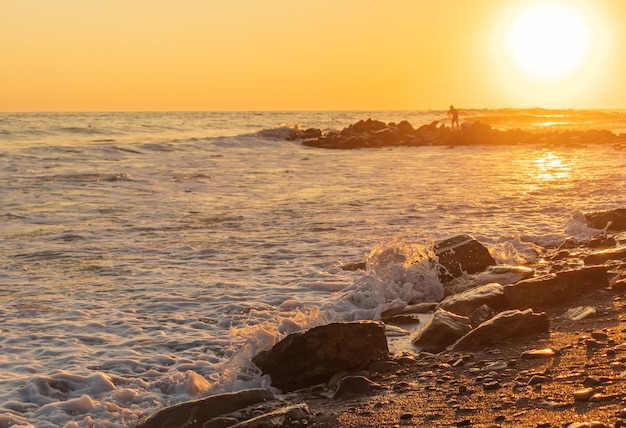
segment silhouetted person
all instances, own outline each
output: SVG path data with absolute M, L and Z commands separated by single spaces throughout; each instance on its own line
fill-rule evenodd
M 452 104 L 450 107 L 450 109 L 448 112 L 448 116 L 451 120 L 451 125 L 453 131 L 456 123 L 456 125 L 457 130 L 459 130 L 458 113 L 458 112 L 454 107 Z

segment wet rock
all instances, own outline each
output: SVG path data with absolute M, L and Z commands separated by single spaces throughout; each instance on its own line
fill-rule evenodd
M 316 128 L 309 128 L 307 129 L 298 131 L 298 138 L 305 140 L 306 139 L 314 139 L 321 138 L 323 133 L 320 129 Z
M 253 358 L 253 362 L 265 373 L 271 375 L 272 385 L 286 392 L 299 389 L 328 381 L 335 372 L 357 370 L 369 362 L 385 359 L 389 352 L 383 324 L 374 322 L 354 322 L 352 323 L 334 323 L 314 328 L 305 332 L 292 333 L 268 350 L 261 352 Z
M 472 274 L 483 271 L 489 266 L 496 264 L 488 249 L 470 235 L 460 235 L 455 237 L 436 243 L 433 248 L 435 255 L 437 256 L 440 267 L 439 272 L 439 276 L 442 282 L 448 282 L 453 279 L 461 276 L 465 273 Z
M 507 306 L 507 302 L 504 296 L 503 286 L 497 283 L 493 283 L 480 286 L 461 293 L 446 297 L 440 304 L 440 308 L 460 315 L 469 316 L 474 311 L 482 305 L 486 305 L 498 311 L 504 310 Z
M 620 293 L 626 291 L 626 280 L 618 280 L 612 285 L 611 289 L 613 292 L 617 292 Z
M 593 228 L 598 229 L 617 231 L 626 231 L 626 208 L 612 210 L 599 212 L 584 214 L 587 221 Z
M 451 350 L 469 350 L 482 348 L 488 344 L 494 343 L 509 338 L 527 334 L 533 334 L 547 332 L 549 329 L 549 321 L 545 312 L 535 313 L 531 308 L 523 311 L 517 310 L 508 310 L 500 313 L 469 332 L 452 345 Z
M 484 271 L 455 279 L 449 282 L 446 286 L 446 291 L 450 294 L 456 294 L 483 285 L 493 283 L 497 283 L 502 285 L 513 284 L 525 279 L 530 278 L 534 276 L 534 269 L 523 266 L 499 265 L 494 266 L 488 266 Z
M 368 394 L 374 390 L 381 389 L 381 385 L 371 381 L 368 377 L 360 376 L 346 376 L 340 380 L 332 397 L 334 399 L 346 400 L 359 397 L 360 396 Z
M 418 329 L 412 339 L 412 343 L 430 352 L 440 352 L 471 330 L 471 323 L 468 317 L 463 316 L 452 313 L 443 309 L 438 309 L 424 326 Z
M 585 388 L 578 390 L 576 390 L 573 394 L 574 400 L 577 401 L 588 401 L 594 394 L 596 389 L 588 387 L 590 388 Z
M 543 349 L 534 349 L 523 352 L 521 356 L 524 359 L 538 359 L 551 358 L 559 354 L 555 349 L 551 348 L 545 348 Z
M 240 422 L 237 418 L 224 416 L 225 417 L 218 417 L 214 418 L 207 422 L 202 425 L 202 428 L 229 428 L 236 424 Z
M 440 304 L 436 302 L 422 302 L 415 304 L 409 305 L 399 308 L 395 308 L 384 311 L 381 314 L 382 317 L 390 317 L 399 315 L 416 314 L 421 314 L 430 313 L 435 311 Z
M 494 317 L 498 312 L 494 309 L 486 305 L 482 305 L 475 309 L 469 316 L 471 323 L 472 327 L 474 328 L 478 326 L 484 322 Z
M 492 390 L 499 389 L 501 386 L 499 381 L 497 380 L 488 380 L 484 382 L 483 383 L 483 388 L 486 390 Z
M 563 317 L 574 321 L 578 321 L 589 318 L 592 318 L 596 316 L 596 309 L 592 307 L 574 307 L 576 308 L 571 308 L 566 311 L 563 315 Z
M 290 427 L 296 425 L 300 425 L 302 421 L 305 421 L 312 416 L 311 412 L 306 404 L 302 403 L 282 408 L 276 410 L 239 423 L 230 428 L 271 428 Z
M 603 266 L 593 266 L 579 269 L 563 271 L 521 281 L 516 284 L 504 286 L 504 294 L 510 308 L 523 309 L 548 305 L 560 304 L 575 296 L 583 294 L 592 290 L 608 287 L 607 269 Z
M 578 422 L 572 423 L 566 426 L 566 428 L 611 428 L 610 426 L 598 421 L 595 421 L 591 422 Z
M 134 428 L 202 428 L 204 423 L 215 417 L 223 415 L 246 407 L 251 405 L 268 401 L 274 400 L 274 396 L 270 391 L 263 389 L 250 389 L 232 393 L 226 393 L 212 396 L 197 400 L 182 403 L 161 409 L 136 424 Z
M 626 247 L 622 247 L 617 249 L 613 249 L 596 252 L 584 258 L 583 261 L 585 265 L 598 265 L 603 264 L 610 260 L 622 260 L 626 259 Z
M 593 238 L 586 242 L 587 247 L 596 249 L 605 248 L 609 248 L 614 247 L 618 244 L 616 240 L 613 236 L 601 235 Z
M 533 375 L 528 381 L 528 385 L 534 385 L 542 383 L 544 383 L 548 380 L 546 376 L 540 375 Z

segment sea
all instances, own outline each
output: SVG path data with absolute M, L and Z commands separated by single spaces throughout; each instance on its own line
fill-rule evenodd
M 214 394 L 254 387 L 272 388 L 271 380 L 253 367 L 250 358 L 292 332 L 335 321 L 378 320 L 385 309 L 442 298 L 442 286 L 430 261 L 433 242 L 469 233 L 485 245 L 499 264 L 536 266 L 543 250 L 571 238 L 583 240 L 601 232 L 587 226 L 583 213 L 626 207 L 626 147 L 622 144 L 595 144 L 542 147 L 537 145 L 448 147 L 436 146 L 338 150 L 312 148 L 284 138 L 294 129 L 318 128 L 329 132 L 369 118 L 390 122 L 406 120 L 416 127 L 438 120 L 448 124 L 446 110 L 417 111 L 34 113 L 0 113 L 0 427 L 132 427 L 137 421 L 163 407 Z M 606 129 L 618 134 L 626 132 L 626 112 L 612 110 L 460 109 L 460 123 L 479 120 L 499 129 L 523 129 L 541 132 Z M 367 261 L 367 270 L 346 270 L 346 264 Z

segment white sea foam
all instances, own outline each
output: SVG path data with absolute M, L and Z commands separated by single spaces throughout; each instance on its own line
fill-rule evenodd
M 500 264 L 533 263 L 544 245 L 554 245 L 569 237 L 583 239 L 599 232 L 586 226 L 582 212 L 621 207 L 626 189 L 622 152 L 612 147 L 551 148 L 529 147 L 422 147 L 338 152 L 314 149 L 278 139 L 290 127 L 274 129 L 276 124 L 290 123 L 335 130 L 366 117 L 396 122 L 405 118 L 417 126 L 445 116 L 445 112 L 390 112 L 278 113 L 137 113 L 0 115 L 2 145 L 0 217 L 0 330 L 0 427 L 126 427 L 163 406 L 217 392 L 271 383 L 250 364 L 251 356 L 292 332 L 336 320 L 378 319 L 385 310 L 415 302 L 438 300 L 443 293 L 428 251 L 434 241 L 469 232 L 487 246 Z M 500 120 L 507 112 L 475 111 L 467 114 Z M 367 271 L 345 271 L 344 264 L 367 261 Z M 272 139 L 257 132 L 264 127 L 272 132 Z

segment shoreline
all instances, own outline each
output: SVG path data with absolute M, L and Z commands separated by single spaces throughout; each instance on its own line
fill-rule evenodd
M 410 346 L 381 358 L 375 357 L 356 369 L 330 369 L 324 382 L 312 381 L 307 386 L 285 387 L 285 393 L 270 388 L 221 394 L 159 410 L 138 423 L 135 428 L 219 427 L 258 428 L 306 426 L 327 428 L 410 427 L 437 426 L 577 428 L 582 427 L 626 427 L 626 232 L 626 209 L 588 214 L 585 218 L 602 233 L 585 242 L 564 241 L 560 246 L 546 248 L 533 267 L 537 276 L 503 283 L 517 294 L 525 291 L 528 310 L 548 320 L 545 329 L 522 328 L 521 332 L 511 333 L 505 324 L 497 324 L 505 330 L 497 332 L 498 341 L 490 337 L 466 347 L 457 345 L 504 313 L 517 312 L 501 308 L 471 330 L 447 341 L 441 350 L 426 351 Z M 277 375 L 295 360 L 297 384 L 318 370 L 327 354 L 332 362 L 361 339 L 349 336 L 328 336 L 319 343 L 312 336 L 297 342 L 307 334 L 291 334 L 269 351 L 279 350 L 271 359 L 279 365 Z M 566 283 L 549 284 L 546 278 L 550 275 L 573 278 Z M 427 322 L 421 330 L 407 331 L 412 343 L 429 328 Z M 389 330 L 385 334 L 388 343 L 394 327 L 403 322 L 382 320 Z M 433 311 L 431 303 L 402 314 L 417 314 Z M 361 345 L 364 352 L 381 348 L 369 338 Z M 236 404 L 239 396 L 256 395 L 256 402 Z M 224 399 L 235 410 L 216 409 Z M 285 346 L 291 341 L 298 344 L 293 355 Z M 439 312 L 450 301 L 443 298 L 434 313 Z M 220 413 L 210 416 L 201 413 L 211 408 Z M 452 253 L 460 257 L 464 247 L 460 245 Z M 465 272 L 457 277 L 472 283 Z M 273 379 L 272 368 L 262 368 Z M 450 298 L 464 293 L 451 290 Z M 578 274 L 593 271 L 587 279 Z M 431 341 L 440 330 L 432 330 Z M 537 284 L 544 289 L 537 295 Z M 303 367 L 297 355 L 306 361 Z M 472 302 L 485 299 L 483 294 Z M 514 307 L 513 300 L 509 300 L 509 308 Z

